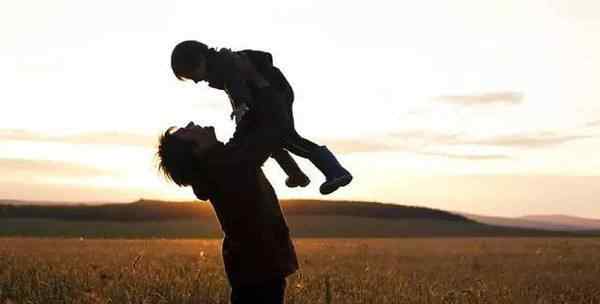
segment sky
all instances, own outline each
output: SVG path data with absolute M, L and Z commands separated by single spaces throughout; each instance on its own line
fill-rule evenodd
M 591 0 L 413 1 L 168 1 L 41 1 L 23 0 L 0 3 L 0 199 L 88 202 L 127 202 L 142 198 L 193 200 L 193 191 L 170 184 L 157 173 L 155 152 L 158 137 L 168 126 L 181 126 L 192 120 L 201 125 L 214 125 L 219 139 L 227 142 L 235 127 L 229 116 L 231 109 L 226 95 L 203 84 L 177 81 L 170 69 L 170 52 L 178 42 L 191 39 L 202 41 L 210 46 L 269 51 L 294 88 L 296 95 L 294 107 L 296 127 L 300 135 L 331 148 L 355 178 L 352 184 L 326 197 L 317 191 L 324 178 L 308 161 L 296 158 L 313 182 L 303 190 L 285 188 L 285 176 L 271 159 L 263 167 L 281 198 L 317 198 L 379 201 L 490 215 L 565 214 L 600 218 L 600 89 L 596 81 L 600 78 L 600 2 Z

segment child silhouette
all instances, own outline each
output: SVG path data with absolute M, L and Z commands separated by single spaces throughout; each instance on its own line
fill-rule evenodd
M 290 84 L 279 69 L 273 65 L 272 55 L 266 52 L 251 50 L 234 51 L 224 48 L 217 50 L 197 41 L 189 40 L 180 43 L 173 49 L 171 60 L 172 69 L 176 77 L 181 80 L 187 79 L 196 82 L 207 81 L 209 86 L 226 92 L 233 108 L 231 115 L 237 123 L 235 134 L 230 142 L 232 146 L 237 146 L 240 154 L 247 152 L 266 140 L 272 140 L 275 135 L 279 144 L 273 151 L 271 155 L 288 175 L 286 185 L 290 187 L 307 186 L 310 181 L 287 151 L 311 161 L 324 175 L 326 180 L 320 187 L 321 194 L 329 194 L 350 183 L 353 177 L 338 161 L 326 146 L 318 145 L 300 136 L 295 130 L 292 109 L 294 94 Z M 249 116 L 261 123 L 248 124 Z

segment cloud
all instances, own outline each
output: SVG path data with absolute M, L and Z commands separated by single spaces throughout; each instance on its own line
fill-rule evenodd
M 469 155 L 446 153 L 432 153 L 425 151 L 434 147 L 438 150 L 444 146 L 458 146 L 465 145 L 488 146 L 512 148 L 540 148 L 557 145 L 573 141 L 595 137 L 595 135 L 578 135 L 560 134 L 552 132 L 527 133 L 475 138 L 456 133 L 445 133 L 428 130 L 404 130 L 366 139 L 320 140 L 320 143 L 326 144 L 339 153 L 376 152 L 389 152 L 400 151 L 413 152 L 424 155 L 441 156 L 457 159 L 467 159 L 478 160 L 511 158 L 506 155 L 497 154 L 489 155 Z
M 146 135 L 117 132 L 98 132 L 82 133 L 70 135 L 57 136 L 39 132 L 35 132 L 19 129 L 0 129 L 0 140 L 34 141 L 47 142 L 53 142 L 75 144 L 96 144 L 119 145 L 125 145 L 151 147 L 155 147 L 158 138 Z
M 426 145 L 442 145 L 453 144 L 459 141 L 460 137 L 460 134 L 452 133 L 448 133 L 436 132 L 429 130 L 402 130 L 404 131 L 393 132 L 389 134 L 390 137 L 401 140 L 404 142 L 413 146 L 417 144 L 421 146 Z
M 391 133 L 391 136 L 398 139 L 401 139 L 406 142 L 418 143 L 422 146 L 449 145 L 447 146 L 466 145 L 493 146 L 508 147 L 533 148 L 538 148 L 562 144 L 567 142 L 596 137 L 596 135 L 578 135 L 560 134 L 553 132 L 541 132 L 529 134 L 528 133 L 494 136 L 483 138 L 470 138 L 466 135 L 456 134 L 440 133 L 422 130 L 411 130 Z
M 106 176 L 115 175 L 112 172 L 97 168 L 77 164 L 68 162 L 48 160 L 15 159 L 10 158 L 0 158 L 0 172 L 3 177 L 22 174 L 34 176 L 45 175 L 71 177 L 85 177 Z
M 444 95 L 434 98 L 434 100 L 448 103 L 461 105 L 468 106 L 474 106 L 496 104 L 518 104 L 522 103 L 523 99 L 523 93 L 511 91 L 501 91 L 499 92 L 493 92 L 480 94 L 466 95 Z
M 421 155 L 441 157 L 452 159 L 473 160 L 477 161 L 488 160 L 508 159 L 512 157 L 507 155 L 497 154 L 457 154 L 442 152 L 434 152 L 424 151 L 432 146 L 455 145 L 461 142 L 459 134 L 450 134 L 438 133 L 426 130 L 407 130 L 393 133 L 377 138 L 367 139 L 321 140 L 318 142 L 328 145 L 336 153 L 383 152 L 395 152 L 400 151 L 409 152 Z M 386 139 L 390 143 L 383 143 Z M 393 139 L 401 139 L 401 142 Z
M 371 140 L 351 139 L 323 139 L 318 142 L 326 145 L 333 150 L 338 153 L 349 153 L 372 152 L 382 152 L 387 151 L 396 150 L 396 147 L 386 144 Z
M 600 126 L 600 120 L 595 120 L 597 121 L 591 121 L 585 124 L 586 127 L 593 127 Z
M 427 146 L 436 145 L 443 145 L 455 143 L 459 138 L 459 134 L 452 134 L 438 133 L 427 130 L 404 130 L 387 134 L 383 134 L 379 136 L 372 136 L 368 138 L 340 139 L 318 139 L 317 142 L 321 143 L 333 148 L 337 153 L 379 152 L 408 151 L 413 151 Z
M 33 201 L 43 203 L 48 203 L 52 202 L 61 204 L 68 203 L 103 204 L 107 203 L 130 202 L 137 199 L 141 196 L 149 197 L 158 197 L 157 193 L 149 192 L 153 189 L 142 189 L 134 187 L 122 188 L 80 185 L 57 183 L 48 183 L 40 181 L 34 181 L 25 183 L 21 182 L 7 181 L 0 180 L 0 198 L 7 198 L 17 200 L 22 200 Z
M 500 146 L 509 147 L 538 148 L 562 144 L 567 142 L 596 137 L 591 135 L 562 135 L 551 132 L 543 132 L 536 134 L 519 134 L 499 136 L 475 140 L 465 140 L 459 141 L 455 144 L 477 145 Z
M 413 129 L 411 130 L 403 130 L 366 138 L 336 139 L 317 139 L 318 143 L 329 146 L 332 150 L 338 153 L 399 152 L 397 151 L 413 152 L 425 155 L 434 155 L 422 152 L 429 148 L 444 146 L 474 145 L 481 146 L 528 148 L 540 148 L 562 144 L 567 142 L 596 137 L 596 135 L 578 135 L 560 134 L 553 132 L 547 132 L 515 134 L 478 138 L 470 137 L 464 134 L 439 132 L 423 129 Z M 22 130 L 0 130 L 0 140 L 17 140 L 68 143 L 73 144 L 95 144 L 136 146 L 154 148 L 157 142 L 157 136 L 151 136 L 131 133 L 109 132 L 97 132 L 58 136 Z M 435 156 L 444 156 L 450 158 L 479 160 L 509 158 L 505 155 L 467 155 L 442 153 Z
M 483 155 L 461 154 L 456 154 L 440 152 L 418 152 L 418 154 L 430 156 L 435 156 L 444 157 L 452 159 L 475 160 L 491 160 L 506 159 L 510 159 L 511 157 L 507 155 L 497 154 Z

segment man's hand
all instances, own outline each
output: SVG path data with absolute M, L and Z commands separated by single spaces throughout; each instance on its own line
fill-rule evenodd
M 249 110 L 248 106 L 244 103 L 240 105 L 240 106 L 233 110 L 233 111 L 230 116 L 230 117 L 232 120 L 235 116 L 235 121 L 237 125 L 240 121 L 241 121 L 243 117 Z

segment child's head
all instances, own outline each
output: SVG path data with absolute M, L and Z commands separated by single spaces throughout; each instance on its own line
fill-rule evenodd
M 180 186 L 186 186 L 191 184 L 193 180 L 200 178 L 200 173 L 203 172 L 202 165 L 204 156 L 209 149 L 218 143 L 213 127 L 200 127 L 191 122 L 186 127 L 177 129 L 173 127 L 168 128 L 160 137 L 157 155 L 159 159 L 158 168 L 166 177 L 175 183 Z
M 181 80 L 186 79 L 190 79 L 196 82 L 206 80 L 206 60 L 209 48 L 204 44 L 200 42 L 192 40 L 187 40 L 176 45 L 172 52 L 171 61 L 171 67 L 176 77 Z

